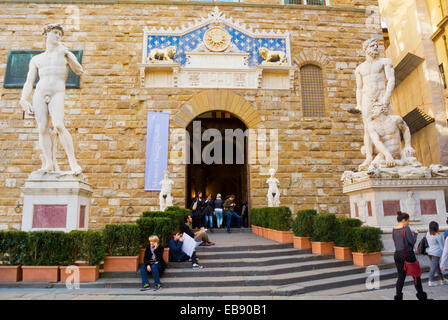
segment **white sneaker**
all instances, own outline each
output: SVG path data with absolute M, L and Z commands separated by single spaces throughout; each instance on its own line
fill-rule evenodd
M 429 287 L 433 287 L 437 286 L 437 283 L 432 281 L 428 281 L 428 285 Z
M 204 267 L 201 265 L 197 264 L 193 264 L 192 267 L 194 269 L 201 269 Z
M 448 285 L 448 280 L 444 279 L 442 280 L 440 280 L 440 285 Z

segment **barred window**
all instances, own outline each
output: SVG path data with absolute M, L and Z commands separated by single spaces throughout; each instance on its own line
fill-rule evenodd
M 302 99 L 303 115 L 305 117 L 325 117 L 325 102 L 324 97 L 323 76 L 321 68 L 315 65 L 309 64 L 308 65 L 302 66 L 300 70 Z

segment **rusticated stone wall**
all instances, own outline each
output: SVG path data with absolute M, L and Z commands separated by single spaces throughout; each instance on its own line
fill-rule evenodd
M 17 201 L 23 202 L 20 189 L 29 174 L 40 167 L 37 132 L 34 119 L 22 119 L 22 111 L 18 104 L 21 89 L 4 89 L 3 85 L 8 49 L 42 49 L 45 45 L 41 32 L 43 25 L 59 21 L 69 27 L 63 41 L 70 49 L 83 49 L 83 66 L 89 73 L 81 77 L 81 89 L 67 89 L 65 114 L 67 128 L 73 135 L 77 158 L 94 189 L 89 222 L 91 228 L 99 228 L 106 224 L 134 221 L 143 210 L 158 207 L 158 193 L 144 191 L 146 116 L 148 111 L 170 111 L 173 116 L 197 94 L 219 95 L 225 94 L 241 96 L 262 120 L 255 125 L 279 130 L 279 167 L 276 176 L 280 180 L 282 205 L 289 205 L 293 211 L 308 208 L 318 208 L 320 212 L 348 214 L 348 199 L 342 195 L 340 177 L 344 170 L 353 170 L 361 162 L 362 124 L 360 118 L 343 110 L 355 105 L 355 89 L 354 68 L 364 60 L 361 50 L 362 42 L 369 37 L 381 37 L 380 25 L 372 26 L 371 12 L 357 7 L 327 7 L 227 4 L 219 7 L 225 15 L 257 29 L 272 29 L 289 30 L 291 37 L 291 52 L 293 64 L 299 67 L 310 62 L 322 67 L 324 77 L 326 117 L 320 118 L 304 118 L 302 114 L 299 70 L 295 73 L 294 90 L 213 90 L 168 88 L 164 89 L 140 88 L 138 64 L 141 60 L 143 28 L 156 26 L 175 27 L 208 15 L 216 3 L 193 4 L 185 2 L 164 4 L 126 3 L 78 4 L 18 2 L 0 3 L 0 226 L 20 229 L 21 214 L 14 211 Z M 250 165 L 250 193 L 252 206 L 266 206 L 267 176 L 260 176 L 260 165 Z M 185 205 L 185 165 L 170 165 L 171 176 L 175 182 L 173 194 L 175 204 Z M 64 170 L 68 168 L 61 146 L 57 156 Z M 130 203 L 136 211 L 130 215 L 125 212 Z M 174 121 L 169 121 L 172 128 L 182 127 Z M 73 19 L 73 12 L 79 13 L 79 20 Z

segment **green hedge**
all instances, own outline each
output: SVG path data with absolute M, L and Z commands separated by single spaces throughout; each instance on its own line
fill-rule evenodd
M 73 243 L 73 248 L 72 252 L 73 260 L 77 261 L 78 260 L 86 261 L 88 265 L 93 266 L 99 265 L 104 259 L 106 251 L 105 245 L 103 239 L 102 233 L 98 231 L 83 231 L 73 230 L 69 234 Z
M 337 232 L 335 240 L 335 246 L 342 247 L 352 247 L 353 239 L 353 228 L 362 226 L 362 221 L 358 219 L 352 218 L 338 218 L 336 219 L 337 225 Z
M 164 247 L 168 246 L 171 233 L 175 229 L 173 221 L 171 218 L 163 217 L 154 217 L 156 218 L 148 217 L 141 217 L 136 222 L 139 229 L 139 243 L 141 247 L 145 247 L 149 244 L 148 239 L 151 235 L 157 235 L 159 238 L 161 243 Z
M 313 222 L 313 218 L 317 213 L 317 211 L 313 209 L 309 209 L 307 210 L 299 210 L 296 215 L 296 217 L 293 222 L 292 227 L 294 235 L 298 237 L 311 237 L 312 231 Z
M 33 266 L 46 266 L 69 265 L 73 264 L 74 262 L 72 254 L 73 246 L 70 235 L 62 231 L 35 231 L 28 233 L 23 259 L 23 264 Z
M 383 246 L 381 239 L 382 230 L 379 228 L 364 226 L 361 227 L 357 227 L 353 228 L 353 241 L 351 249 L 354 252 L 366 253 L 379 252 L 382 250 Z
M 176 230 L 180 230 L 180 228 L 184 223 L 184 217 L 187 215 L 191 215 L 191 210 L 184 208 L 183 208 L 176 206 L 169 206 L 171 207 L 167 207 L 165 211 L 170 212 L 174 212 L 176 216 L 176 220 L 174 221 L 174 225 Z
M 3 265 L 21 265 L 23 262 L 23 256 L 24 256 L 27 243 L 27 239 L 28 235 L 27 232 L 17 231 L 0 231 L 0 254 L 1 260 Z
M 337 231 L 336 216 L 333 214 L 319 214 L 312 217 L 313 224 L 312 229 L 311 241 L 316 242 L 330 242 L 335 240 Z
M 120 224 L 118 225 L 106 225 L 104 228 L 102 233 L 106 250 L 106 255 L 111 256 L 136 256 L 139 254 L 140 244 L 140 232 L 139 227 L 135 224 Z
M 168 207 L 166 211 L 147 211 L 143 212 L 141 217 L 144 218 L 168 218 L 172 220 L 173 229 L 179 230 L 180 228 L 184 223 L 184 216 L 188 214 L 190 214 L 189 210 L 180 208 L 178 207 Z
M 291 229 L 292 221 L 291 215 L 291 211 L 288 207 L 285 206 L 281 207 L 276 207 L 254 208 L 251 209 L 251 224 L 257 226 L 273 229 L 281 231 L 287 231 Z

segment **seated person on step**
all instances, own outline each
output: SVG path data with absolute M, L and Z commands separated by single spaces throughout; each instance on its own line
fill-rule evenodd
M 164 248 L 159 243 L 159 238 L 154 235 L 149 238 L 150 244 L 146 248 L 144 256 L 144 262 L 140 269 L 142 281 L 142 286 L 141 291 L 145 291 L 150 289 L 150 286 L 148 278 L 148 273 L 152 273 L 153 278 L 155 283 L 154 290 L 155 292 L 161 288 L 160 277 L 163 273 L 166 266 L 166 264 L 163 258 Z
M 176 231 L 174 231 L 173 233 L 172 231 L 172 236 L 169 242 L 169 262 L 180 262 L 189 261 L 189 259 L 192 263 L 192 268 L 195 269 L 199 269 L 203 268 L 202 266 L 198 264 L 197 258 L 196 256 L 196 252 L 193 252 L 191 259 L 184 251 L 183 253 L 182 247 L 184 239 L 183 238 L 183 234 L 180 233 Z
M 216 243 L 210 241 L 207 233 L 206 232 L 204 227 L 203 227 L 198 231 L 194 233 L 193 232 L 190 226 L 192 222 L 192 218 L 190 215 L 186 215 L 185 217 L 184 215 L 184 220 L 185 224 L 181 226 L 181 230 L 180 230 L 182 234 L 185 233 L 194 239 L 195 241 L 199 242 L 203 241 L 201 245 L 208 246 L 213 245 Z

